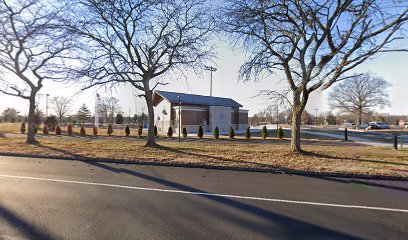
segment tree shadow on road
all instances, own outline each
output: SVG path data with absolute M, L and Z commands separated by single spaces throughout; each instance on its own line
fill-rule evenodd
M 322 176 L 318 176 L 320 177 L 313 177 L 313 178 L 336 182 L 346 184 L 356 184 L 374 187 L 377 187 L 385 189 L 389 189 L 401 191 L 408 192 L 408 187 L 401 186 L 397 186 L 394 182 L 391 182 L 393 185 L 382 183 L 378 180 L 375 180 L 375 182 L 372 180 L 366 179 L 368 180 L 363 179 L 345 178 L 328 177 Z
M 206 199 L 207 199 L 238 210 L 262 219 L 270 224 L 258 225 L 244 218 L 238 218 L 231 212 L 225 211 L 223 214 L 224 217 L 228 217 L 229 220 L 244 227 L 254 230 L 266 236 L 270 237 L 277 233 L 284 235 L 292 239 L 360 239 L 360 238 L 344 233 L 311 223 L 280 214 L 263 208 L 222 196 L 198 195 L 194 195 Z M 120 167 L 116 168 L 99 162 L 93 162 L 83 161 L 87 164 L 117 173 L 122 173 L 137 177 L 145 180 L 159 184 L 166 187 L 182 191 L 201 193 L 205 193 L 202 190 L 179 183 L 160 178 L 136 171 Z M 278 228 L 270 228 L 274 225 L 278 225 Z
M 0 204 L 0 218 L 4 220 L 9 223 L 9 225 L 14 227 L 14 229 L 18 230 L 18 233 L 22 234 L 29 239 L 36 239 L 47 240 L 56 239 L 58 238 L 54 237 L 49 233 L 31 224 L 26 220 L 25 220 L 12 211 L 8 209 Z M 0 234 L 0 239 L 2 239 L 1 232 Z
M 374 163 L 391 165 L 406 166 L 408 166 L 408 163 L 391 162 L 382 160 L 365 159 L 349 157 L 340 157 L 326 154 L 316 153 L 317 152 L 304 151 L 304 154 L 311 156 L 322 158 L 331 159 L 346 160 L 350 160 L 364 162 Z

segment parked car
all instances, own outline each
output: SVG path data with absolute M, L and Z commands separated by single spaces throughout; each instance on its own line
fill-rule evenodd
M 357 127 L 355 126 L 357 125 L 353 122 L 345 120 L 344 123 L 345 128 L 349 128 L 349 129 Z
M 367 131 L 369 129 L 388 129 L 390 128 L 388 124 L 381 122 L 369 122 L 368 125 L 367 129 L 366 127 Z
M 361 124 L 355 127 L 355 129 L 366 129 L 370 126 L 368 124 L 364 123 Z

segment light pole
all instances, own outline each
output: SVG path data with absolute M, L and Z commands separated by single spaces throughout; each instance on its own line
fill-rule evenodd
M 181 134 L 181 104 L 180 95 L 178 95 L 178 103 L 179 101 L 178 115 L 179 120 L 178 127 L 178 136 L 179 134 L 178 139 L 179 137 L 178 141 L 180 142 Z
M 318 114 L 318 110 L 316 107 L 315 112 L 315 125 L 318 125 L 318 115 L 317 112 Z
M 47 94 L 46 94 L 46 117 L 48 117 L 48 97 L 51 95 Z
M 206 70 L 210 71 L 210 96 L 212 96 L 212 73 L 216 71 L 217 71 L 217 69 L 211 66 L 205 66 L 205 70 Z
M 48 117 L 48 97 L 51 95 L 47 93 L 47 94 L 36 94 L 39 96 L 44 96 L 45 95 L 46 97 L 46 117 Z
M 279 105 L 276 105 L 276 129 L 278 132 L 279 124 Z

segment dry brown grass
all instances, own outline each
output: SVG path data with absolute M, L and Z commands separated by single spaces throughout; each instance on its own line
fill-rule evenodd
M 0 132 L 5 133 L 19 133 L 20 131 L 21 123 L 0 123 Z M 27 130 L 27 126 L 26 124 L 26 128 Z
M 271 141 L 267 144 L 246 144 L 222 141 L 200 142 L 174 142 L 158 141 L 163 148 L 144 148 L 144 142 L 136 139 L 113 138 L 109 139 L 105 138 L 96 140 L 87 138 L 51 137 L 49 138 L 39 138 L 40 145 L 26 145 L 23 138 L 0 138 L 0 153 L 26 154 L 51 156 L 101 158 L 116 160 L 121 160 L 183 164 L 248 168 L 281 169 L 284 173 L 285 169 L 329 173 L 348 173 L 370 175 L 403 176 L 408 178 L 408 151 L 395 151 L 387 149 L 359 146 L 355 144 L 345 143 L 338 141 L 315 141 L 305 142 L 304 149 L 310 153 L 306 155 L 291 153 L 288 141 Z

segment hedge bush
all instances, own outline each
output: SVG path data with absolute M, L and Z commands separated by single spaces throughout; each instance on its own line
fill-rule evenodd
M 93 126 L 93 135 L 96 136 L 98 135 L 98 130 L 96 126 Z
M 250 128 L 249 125 L 246 130 L 245 138 L 248 139 L 252 138 L 251 137 Z
M 197 135 L 201 140 L 203 137 L 203 127 L 201 126 L 200 125 L 198 131 Z
M 219 128 L 216 126 L 214 130 L 214 133 L 213 134 L 215 139 L 219 139 Z
M 71 136 L 73 132 L 72 128 L 72 125 L 70 124 L 68 124 L 67 129 L 67 133 L 70 137 Z
M 113 128 L 111 124 L 109 124 L 107 129 L 107 133 L 110 137 L 111 136 L 113 132 Z
M 21 125 L 20 130 L 21 134 L 24 134 L 26 130 L 26 126 L 25 122 L 22 122 Z
M 126 136 L 129 136 L 130 134 L 130 130 L 129 126 L 126 126 L 125 131 Z
M 56 135 L 61 135 L 62 131 L 60 126 L 58 125 L 60 124 L 57 124 L 55 130 Z
M 139 125 L 138 128 L 138 136 L 141 137 L 142 135 L 143 130 L 143 126 L 141 125 Z
M 48 135 L 49 133 L 47 125 L 44 125 L 43 128 L 43 134 Z
M 182 133 L 183 137 L 186 138 L 187 138 L 188 134 L 187 133 L 187 129 L 184 127 L 183 126 Z
M 235 137 L 235 133 L 233 128 L 231 126 L 229 132 L 229 137 L 230 139 L 234 139 Z
M 267 137 L 267 130 L 266 126 L 263 126 L 262 131 L 262 138 L 265 140 Z
M 81 125 L 80 134 L 81 136 L 85 136 L 86 134 L 85 128 L 82 126 Z
M 156 124 L 154 127 L 154 135 L 156 138 L 158 134 L 158 130 Z
M 168 137 L 172 137 L 173 135 L 173 131 L 171 125 L 168 130 L 167 135 Z
M 284 137 L 284 133 L 282 127 L 279 127 L 278 132 L 278 137 L 281 141 Z

